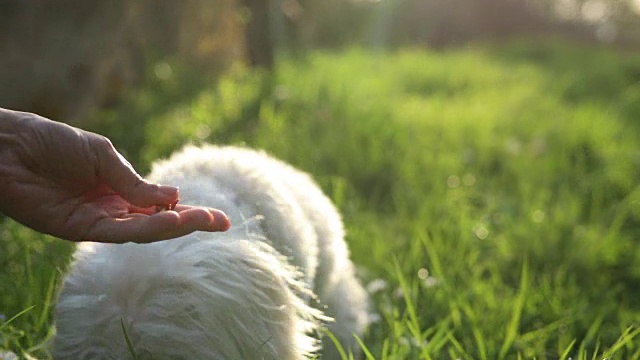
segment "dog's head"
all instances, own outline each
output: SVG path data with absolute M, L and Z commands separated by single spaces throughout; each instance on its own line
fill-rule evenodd
M 122 359 L 131 357 L 131 351 L 135 351 L 138 359 L 269 359 L 297 358 L 295 354 L 312 353 L 318 345 L 310 333 L 316 330 L 322 313 L 309 307 L 304 300 L 307 292 L 297 271 L 269 246 L 259 241 L 241 240 L 194 239 L 192 235 L 186 238 L 146 245 L 130 244 L 122 245 L 82 244 L 77 251 L 74 264 L 65 279 L 56 309 L 57 331 L 53 346 L 54 357 L 58 359 Z

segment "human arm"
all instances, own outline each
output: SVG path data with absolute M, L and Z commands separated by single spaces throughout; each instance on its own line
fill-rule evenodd
M 137 174 L 132 167 L 116 150 L 106 137 L 44 118 L 34 114 L 13 111 L 0 108 L 0 211 L 19 222 L 36 230 L 72 241 L 89 241 L 122 243 L 131 241 L 143 243 L 169 239 L 197 231 L 223 231 L 229 228 L 229 222 L 225 214 L 219 210 L 178 204 L 174 210 L 158 211 L 157 206 L 163 207 L 176 202 L 179 196 L 177 188 L 149 183 Z

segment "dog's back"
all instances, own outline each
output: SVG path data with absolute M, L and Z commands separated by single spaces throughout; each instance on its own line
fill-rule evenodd
M 189 147 L 170 159 L 156 164 L 149 180 L 181 186 L 181 203 L 219 208 L 226 212 L 233 225 L 227 233 L 196 233 L 179 239 L 146 245 L 128 244 L 124 245 L 84 244 L 77 249 L 75 262 L 65 280 L 56 310 L 57 335 L 54 341 L 54 357 L 60 359 L 123 359 L 132 356 L 124 339 L 127 335 L 139 359 L 300 359 L 312 354 L 319 343 L 313 339 L 326 316 L 308 304 L 317 304 L 336 320 L 329 327 L 347 347 L 353 344 L 352 333 L 361 334 L 367 322 L 367 297 L 354 275 L 343 238 L 342 224 L 332 204 L 306 175 L 262 153 L 239 148 L 207 146 L 203 148 Z M 331 344 L 323 344 L 328 359 L 331 355 Z

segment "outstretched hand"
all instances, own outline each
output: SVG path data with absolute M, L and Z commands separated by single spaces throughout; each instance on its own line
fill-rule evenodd
M 73 241 L 87 241 L 121 243 L 128 242 L 146 243 L 178 237 L 196 231 L 226 231 L 229 227 L 229 220 L 222 211 L 210 208 L 196 207 L 180 204 L 171 209 L 178 199 L 178 189 L 174 187 L 151 184 L 140 177 L 131 166 L 115 149 L 107 138 L 32 114 L 0 109 L 0 211 L 35 230 Z

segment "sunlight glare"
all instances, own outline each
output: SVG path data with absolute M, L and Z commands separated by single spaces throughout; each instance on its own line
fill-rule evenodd
M 582 4 L 581 9 L 581 13 L 583 18 L 587 21 L 597 23 L 606 20 L 609 15 L 610 8 L 605 1 L 599 0 L 588 0 Z

